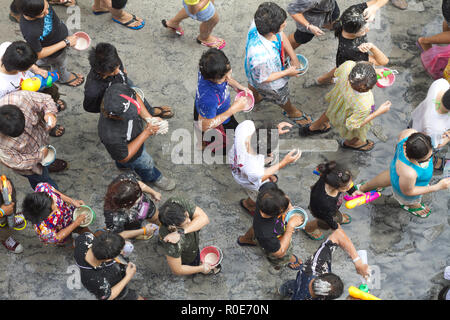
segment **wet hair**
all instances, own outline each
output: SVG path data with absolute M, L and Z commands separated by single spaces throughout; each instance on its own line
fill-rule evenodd
M 118 53 L 116 49 L 112 44 L 106 43 L 100 43 L 95 47 L 90 50 L 88 59 L 91 67 L 94 71 L 98 73 L 103 75 L 111 73 L 115 71 L 117 67 L 121 65 L 121 61 L 119 57 Z
M 22 207 L 23 212 L 24 216 L 34 224 L 39 224 L 47 218 L 51 214 L 53 201 L 51 197 L 47 193 L 43 192 L 37 192 L 33 193 L 27 194 L 23 202 Z
M 13 0 L 11 4 L 10 5 L 10 11 L 15 15 L 16 15 L 20 14 L 19 5 L 20 5 L 20 1 L 18 0 Z
M 374 68 L 370 63 L 366 62 L 358 62 L 353 68 L 349 74 L 348 79 L 353 89 L 359 92 L 366 92 L 370 90 L 374 87 L 377 82 L 377 76 L 376 72 Z
M 16 7 L 22 14 L 32 18 L 39 16 L 43 11 L 45 7 L 45 3 L 44 0 L 18 0 L 20 1 L 15 1 L 16 3 Z
M 315 279 L 312 285 L 312 290 L 317 297 L 322 300 L 333 300 L 338 298 L 343 294 L 344 286 L 342 280 L 336 275 L 332 273 L 327 273 L 319 276 Z
M 167 227 L 178 227 L 183 224 L 186 219 L 186 215 L 185 214 L 186 210 L 179 204 L 175 202 L 170 201 L 166 201 L 159 209 L 159 213 L 158 217 L 161 224 Z M 176 231 L 172 229 L 168 231 Z
M 449 286 L 444 287 L 440 292 L 439 291 L 438 298 L 436 299 L 441 300 L 446 300 L 446 297 L 450 288 Z
M 281 189 L 277 188 L 271 188 L 259 192 L 256 203 L 256 205 L 261 212 L 272 217 L 275 217 L 287 210 L 289 204 L 289 200 L 286 195 Z
M 352 175 L 350 171 L 344 167 L 338 164 L 334 160 L 326 163 L 320 164 L 317 168 L 320 173 L 321 178 L 323 178 L 327 184 L 334 188 L 334 189 L 338 189 L 347 186 L 352 178 Z
M 274 2 L 263 2 L 258 8 L 254 16 L 254 19 L 257 31 L 264 36 L 270 33 L 274 33 L 275 34 L 280 32 L 280 28 L 282 24 L 286 21 L 287 17 L 287 12 Z
M 339 37 L 344 30 L 349 33 L 354 34 L 361 30 L 365 26 L 367 22 L 364 17 L 362 13 L 358 12 L 357 5 L 353 5 L 355 6 L 351 6 L 344 11 L 339 19 L 333 24 L 333 28 L 335 32 L 335 37 Z
M 36 63 L 37 59 L 37 55 L 35 51 L 31 47 L 29 44 L 23 41 L 16 41 L 11 43 L 5 51 L 1 62 L 5 68 L 7 72 L 20 71 L 25 71 L 29 69 L 32 65 Z
M 142 195 L 142 191 L 138 183 L 130 179 L 116 179 L 109 185 L 105 196 L 104 203 L 104 210 L 111 211 L 127 208 L 131 208 Z
M 215 48 L 211 48 L 203 53 L 199 62 L 199 68 L 200 72 L 205 79 L 214 81 L 215 80 L 219 80 L 225 76 L 231 69 L 231 65 L 229 60 L 226 56 L 222 51 Z
M 446 109 L 450 111 L 450 89 L 448 90 L 444 93 L 444 94 L 442 98 L 442 104 Z
M 25 127 L 25 117 L 23 113 L 17 106 L 13 105 L 4 105 L 0 107 L 0 132 L 5 135 L 11 137 L 17 137 L 21 135 L 24 131 Z
M 121 252 L 125 245 L 125 239 L 121 236 L 113 232 L 108 231 L 103 233 L 99 236 L 94 238 L 91 249 L 92 249 L 92 252 L 96 259 L 101 260 L 105 260 L 112 259 L 118 256 Z
M 427 156 L 428 153 L 433 149 L 431 140 L 430 136 L 424 134 L 420 132 L 417 132 L 410 135 L 406 141 L 406 153 L 407 157 L 411 159 L 418 160 L 422 159 Z

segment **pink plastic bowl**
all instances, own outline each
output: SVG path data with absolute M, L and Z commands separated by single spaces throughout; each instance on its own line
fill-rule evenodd
M 248 105 L 246 109 L 244 109 L 244 112 L 249 112 L 253 109 L 255 100 L 253 95 L 251 92 L 249 96 L 247 96 L 251 99 L 251 103 L 249 104 Z M 235 100 L 236 101 L 241 97 L 245 96 L 245 91 L 241 91 L 236 95 Z
M 223 257 L 222 252 L 218 247 L 214 246 L 208 246 L 204 248 L 203 248 L 200 253 L 200 259 L 203 264 L 205 261 L 206 256 L 209 255 L 208 257 L 209 257 L 207 262 L 213 267 L 214 267 L 221 263 Z M 212 255 L 213 259 L 210 258 Z
M 80 31 L 73 34 L 78 38 L 76 44 L 73 48 L 80 51 L 88 49 L 91 43 L 91 39 L 87 33 L 83 32 Z
M 395 74 L 394 72 L 392 73 L 386 77 L 384 77 L 378 80 L 377 82 L 377 86 L 381 88 L 383 88 L 391 86 L 395 81 Z M 390 69 L 386 68 L 384 68 L 384 71 L 390 71 Z

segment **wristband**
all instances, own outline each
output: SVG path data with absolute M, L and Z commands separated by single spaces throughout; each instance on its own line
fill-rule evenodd
M 144 234 L 142 235 L 146 235 L 146 228 L 145 227 L 141 228 L 144 230 Z
M 309 23 L 306 27 L 306 28 L 308 31 L 311 25 L 311 23 Z
M 361 259 L 359 255 L 357 258 L 353 259 L 353 263 L 354 263 Z
M 62 40 L 65 42 L 66 46 L 66 47 L 70 47 L 70 41 L 67 39 Z
M 180 228 L 176 230 L 178 231 L 177 232 L 181 235 L 185 235 L 185 230 L 181 228 Z
M 4 216 L 5 216 L 5 214 L 4 210 L 0 208 L 0 218 Z

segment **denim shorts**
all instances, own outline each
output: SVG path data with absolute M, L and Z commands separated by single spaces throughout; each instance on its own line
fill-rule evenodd
M 214 15 L 215 13 L 215 9 L 214 5 L 210 0 L 208 4 L 207 4 L 205 8 L 198 12 L 194 15 L 190 13 L 188 6 L 183 0 L 183 5 L 187 13 L 192 19 L 203 22 L 209 21 Z

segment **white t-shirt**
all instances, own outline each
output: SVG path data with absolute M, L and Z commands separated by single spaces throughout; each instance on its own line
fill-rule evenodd
M 413 129 L 426 134 L 432 137 L 435 142 L 436 137 L 441 137 L 443 133 L 450 129 L 450 114 L 439 114 L 436 110 L 435 100 L 439 92 L 450 90 L 450 85 L 446 79 L 437 79 L 430 87 L 427 96 L 412 113 Z
M 33 77 L 35 75 L 29 71 L 24 72 L 20 72 L 15 75 L 10 75 L 0 72 L 0 98 L 12 92 L 20 90 L 20 87 L 23 80 Z M 3 57 L 3 55 L 11 43 L 12 42 L 5 42 L 0 45 L 0 62 Z

